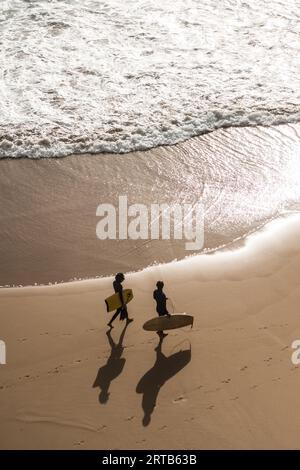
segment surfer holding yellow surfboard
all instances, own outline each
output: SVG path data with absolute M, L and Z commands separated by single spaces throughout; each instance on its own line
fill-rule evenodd
M 125 290 L 125 297 L 123 288 L 122 283 L 125 279 L 124 273 L 118 273 L 115 277 L 113 284 L 113 289 L 114 287 L 115 294 L 109 298 L 104 302 L 106 302 L 107 310 L 110 311 L 116 308 L 116 312 L 115 313 L 108 324 L 109 328 L 113 328 L 112 322 L 120 315 L 120 320 L 126 319 L 126 322 L 129 323 L 133 321 L 133 319 L 129 318 L 126 304 L 132 299 L 133 295 L 131 290 Z

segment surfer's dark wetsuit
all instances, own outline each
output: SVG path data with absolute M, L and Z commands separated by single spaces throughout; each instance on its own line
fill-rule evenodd
M 112 328 L 112 324 L 115 319 L 120 315 L 120 320 L 124 320 L 125 318 L 128 323 L 134 320 L 130 319 L 129 320 L 126 303 L 124 303 L 123 294 L 123 289 L 122 282 L 123 282 L 125 278 L 123 274 L 122 273 L 118 273 L 115 278 L 114 283 L 113 281 L 113 286 L 115 293 L 119 293 L 120 298 L 122 305 L 122 306 L 118 308 L 112 318 L 108 324 L 108 326 Z
M 156 285 L 157 289 L 153 291 L 153 297 L 156 302 L 156 310 L 159 316 L 163 316 L 165 315 L 170 316 L 166 306 L 167 297 L 163 291 L 164 284 L 162 281 L 158 281 Z M 157 332 L 159 336 L 166 336 L 163 331 L 159 331 Z
M 168 315 L 168 312 L 166 306 L 166 302 L 167 298 L 165 294 L 162 289 L 163 288 L 157 288 L 153 293 L 153 297 L 156 301 L 157 304 L 156 309 L 157 312 L 159 316 Z

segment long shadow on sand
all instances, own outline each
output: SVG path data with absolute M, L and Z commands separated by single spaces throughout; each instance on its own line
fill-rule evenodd
M 106 364 L 99 369 L 97 376 L 92 388 L 99 387 L 101 391 L 99 397 L 99 402 L 102 404 L 106 404 L 110 396 L 109 389 L 112 381 L 118 377 L 122 373 L 126 360 L 122 356 L 124 349 L 123 342 L 125 334 L 128 325 L 127 322 L 121 333 L 118 343 L 115 343 L 111 335 L 111 330 L 107 331 L 106 335 L 107 335 L 110 347 L 111 347 L 111 352 Z
M 136 388 L 136 392 L 143 394 L 142 403 L 142 407 L 144 412 L 143 423 L 144 427 L 150 424 L 152 414 L 156 405 L 157 398 L 160 390 L 167 380 L 173 377 L 189 363 L 191 359 L 191 346 L 190 349 L 177 352 L 167 357 L 162 352 L 162 340 L 161 338 L 158 345 L 155 349 L 156 353 L 156 360 L 154 365 L 140 380 Z

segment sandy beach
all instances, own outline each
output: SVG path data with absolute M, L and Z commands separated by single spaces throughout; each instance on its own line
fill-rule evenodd
M 192 451 L 210 449 L 299 449 L 300 327 L 300 92 L 299 31 L 300 3 L 294 0 L 234 0 L 126 0 L 7 0 L 0 4 L 0 450 L 99 450 L 95 453 L 71 453 L 73 458 L 94 456 L 98 466 L 104 453 L 129 450 L 133 459 L 137 450 Z M 123 289 L 133 289 L 128 309 L 132 322 L 112 316 L 125 316 Z M 112 294 L 116 303 L 108 314 L 105 303 Z M 157 325 L 147 332 L 148 320 Z M 181 328 L 176 321 L 190 324 Z
M 111 347 L 106 334 L 108 317 L 103 300 L 111 291 L 111 279 L 83 281 L 47 287 L 30 287 L 18 289 L 2 289 L 0 293 L 1 313 L 1 335 L 7 346 L 7 366 L 1 366 L 0 436 L 1 448 L 95 449 L 162 449 L 227 449 L 298 448 L 299 406 L 299 368 L 291 363 L 292 341 L 300 338 L 299 311 L 300 292 L 299 287 L 300 256 L 299 251 L 300 219 L 297 215 L 275 222 L 248 239 L 246 245 L 234 251 L 199 256 L 183 261 L 150 268 L 126 277 L 125 285 L 134 288 L 135 297 L 130 306 L 130 313 L 134 320 L 124 332 L 124 324 L 118 322 L 110 335 L 116 346 L 123 331 L 123 340 L 117 349 Z M 142 323 L 155 314 L 151 296 L 154 284 L 158 278 L 164 278 L 167 294 L 172 300 L 177 311 L 192 314 L 195 318 L 194 328 L 171 331 L 159 349 L 157 334 L 142 331 Z M 101 389 L 109 392 L 107 403 L 101 403 Z

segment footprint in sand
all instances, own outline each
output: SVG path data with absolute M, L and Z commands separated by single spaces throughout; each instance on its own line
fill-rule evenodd
M 254 389 L 258 388 L 258 385 L 255 384 L 251 386 L 250 389 L 254 390 Z
M 274 358 L 270 357 L 266 359 L 265 358 L 264 362 L 269 362 Z
M 103 424 L 104 425 L 99 426 L 96 428 L 96 432 L 99 432 L 104 429 L 107 428 L 107 425 Z
M 236 397 L 230 398 L 230 401 L 234 401 L 239 399 L 239 396 L 234 396 Z
M 60 366 L 56 366 L 55 368 L 48 371 L 47 374 L 55 374 L 60 372 L 59 368 L 60 369 L 64 366 L 62 365 L 58 365 Z
M 173 399 L 173 403 L 184 402 L 188 400 L 184 397 L 182 396 L 179 397 L 175 399 Z
M 72 445 L 76 446 L 80 446 L 84 444 L 86 442 L 83 440 L 76 442 Z
M 244 366 L 240 369 L 240 371 L 244 371 L 249 367 L 246 365 Z
M 210 405 L 206 408 L 209 410 L 210 410 L 214 409 L 215 405 Z
M 225 384 L 226 383 L 227 384 L 231 382 L 231 378 L 229 378 L 224 380 L 220 383 L 224 383 Z
M 135 417 L 135 416 L 130 416 L 126 418 L 125 421 L 131 421 L 136 418 Z

